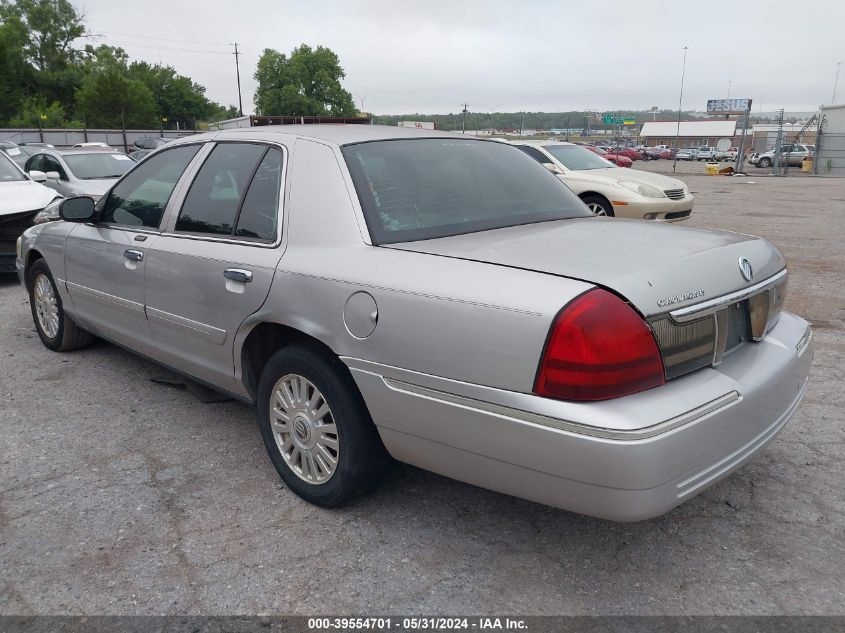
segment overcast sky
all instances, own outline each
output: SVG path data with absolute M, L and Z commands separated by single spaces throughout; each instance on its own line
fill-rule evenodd
M 808 111 L 831 101 L 837 62 L 845 61 L 845 4 L 842 0 L 725 2 L 700 0 L 649 1 L 493 0 L 427 0 L 410 3 L 396 0 L 313 1 L 269 0 L 180 2 L 173 0 L 72 0 L 85 15 L 89 32 L 100 35 L 91 42 L 123 46 L 132 58 L 171 65 L 207 88 L 209 98 L 227 105 L 237 104 L 234 59 L 226 44 L 237 41 L 242 50 L 241 75 L 245 114 L 253 111 L 254 67 L 264 47 L 286 52 L 303 43 L 327 46 L 337 53 L 346 72 L 344 85 L 367 111 L 382 114 L 458 112 L 464 99 L 474 111 L 542 111 L 677 108 L 684 46 L 689 46 L 683 108 L 704 110 L 707 98 L 723 98 L 729 96 L 754 98 L 753 112 L 775 110 Z M 837 102 L 845 102 L 845 69 L 841 70 Z

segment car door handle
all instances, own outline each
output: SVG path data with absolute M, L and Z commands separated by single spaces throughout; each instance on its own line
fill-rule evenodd
M 141 251 L 129 249 L 124 252 L 124 257 L 128 260 L 138 262 L 142 261 L 144 257 L 144 253 Z
M 240 269 L 231 268 L 225 270 L 223 274 L 225 278 L 234 281 L 246 283 L 252 281 L 253 277 L 252 271 Z

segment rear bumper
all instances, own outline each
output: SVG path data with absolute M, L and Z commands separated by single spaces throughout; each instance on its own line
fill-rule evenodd
M 480 486 L 568 510 L 618 521 L 635 521 L 657 516 L 676 506 L 733 472 L 764 448 L 792 416 L 802 398 L 813 355 L 812 335 L 806 322 L 786 312 L 763 342 L 744 345 L 726 358 L 718 368 L 703 369 L 651 390 L 616 400 L 594 403 L 568 403 L 443 379 L 349 358 L 345 359 L 360 389 L 387 448 L 396 459 Z

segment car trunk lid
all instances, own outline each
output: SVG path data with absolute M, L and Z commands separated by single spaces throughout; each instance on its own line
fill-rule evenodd
M 781 271 L 785 266 L 785 260 L 772 245 L 762 238 L 736 233 L 658 224 L 645 221 L 608 218 L 579 218 L 531 224 L 429 240 L 392 244 L 386 247 L 506 266 L 587 281 L 612 290 L 626 298 L 646 317 L 699 303 L 747 288 Z M 753 272 L 752 279 L 745 280 L 740 267 L 740 259 L 747 259 Z

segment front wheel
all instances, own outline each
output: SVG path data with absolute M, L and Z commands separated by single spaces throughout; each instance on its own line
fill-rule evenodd
M 94 339 L 91 334 L 77 325 L 64 311 L 62 301 L 47 263 L 42 259 L 38 259 L 31 266 L 27 274 L 29 297 L 32 314 L 36 329 L 44 345 L 54 351 L 64 352 L 80 348 L 89 344 Z
M 765 157 L 758 160 L 757 166 L 761 168 L 767 168 L 772 166 L 772 161 L 769 157 Z
M 582 200 L 593 213 L 597 216 L 601 216 L 614 217 L 614 212 L 611 204 L 605 198 L 594 195 L 587 195 L 582 198 Z
M 288 487 L 299 496 L 316 505 L 328 507 L 339 505 L 373 488 L 382 477 L 388 458 L 362 397 L 349 372 L 339 359 L 310 345 L 293 345 L 279 351 L 270 358 L 261 376 L 257 400 L 259 422 L 266 449 L 276 469 Z

